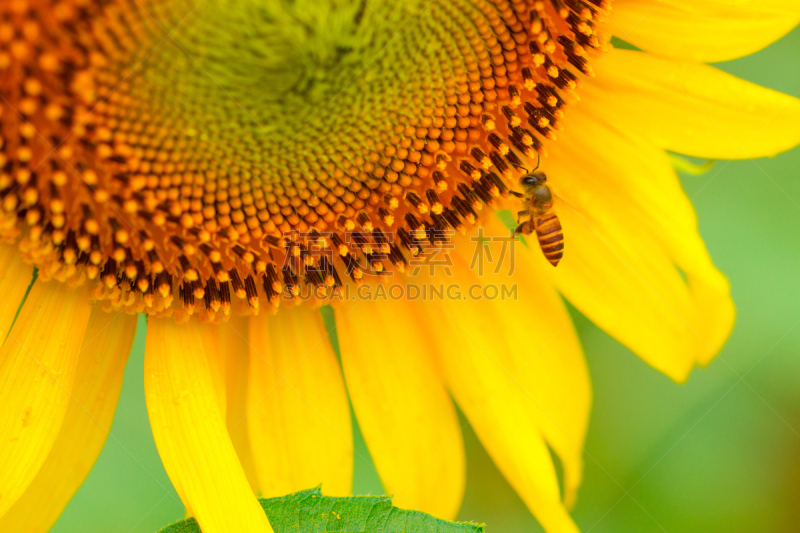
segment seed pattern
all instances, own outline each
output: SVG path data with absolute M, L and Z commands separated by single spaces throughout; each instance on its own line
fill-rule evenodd
M 481 209 L 505 196 L 519 170 L 555 139 L 569 96 L 584 75 L 591 75 L 590 59 L 608 45 L 601 26 L 610 9 L 609 0 L 361 0 L 315 3 L 312 10 L 303 1 L 152 0 L 10 0 L 0 3 L 0 239 L 15 243 L 44 279 L 95 284 L 94 296 L 115 309 L 213 321 L 232 312 L 256 312 L 266 303 L 272 307 L 307 283 L 338 292 L 344 283 L 358 283 L 393 270 L 404 271 L 409 258 L 441 243 L 444 230 L 464 231 L 478 220 Z

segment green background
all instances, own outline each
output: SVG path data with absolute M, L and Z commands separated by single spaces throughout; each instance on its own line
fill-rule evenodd
M 718 267 L 729 276 L 739 316 L 734 333 L 724 351 L 708 369 L 695 372 L 685 386 L 678 386 L 658 373 L 573 310 L 593 376 L 595 402 L 586 447 L 585 479 L 574 515 L 583 532 L 797 532 L 800 522 L 800 283 L 800 148 L 773 159 L 741 162 L 719 162 L 704 176 L 683 176 L 683 185 L 697 208 L 701 232 Z M 149 428 L 143 394 L 143 357 L 145 330 L 143 319 L 126 372 L 120 403 L 108 442 L 85 484 L 70 503 L 53 531 L 60 533 L 93 531 L 150 533 L 183 516 L 183 508 L 160 463 Z M 491 533 L 541 530 L 488 458 L 472 432 L 467 429 L 468 485 L 461 518 L 485 522 Z M 800 97 L 800 31 L 795 31 L 769 48 L 749 57 L 718 66 L 747 80 Z M 383 492 L 362 441 L 357 437 L 355 492 L 378 494 Z

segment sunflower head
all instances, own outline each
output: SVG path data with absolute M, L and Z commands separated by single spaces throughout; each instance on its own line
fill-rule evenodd
M 197 5 L 153 2 L 141 7 L 133 0 L 14 0 L 0 5 L 0 63 L 3 101 L 0 186 L 3 239 L 15 242 L 44 279 L 93 284 L 95 297 L 112 307 L 184 319 L 193 314 L 212 321 L 231 312 L 256 312 L 265 302 L 277 306 L 282 294 L 296 296 L 302 283 L 337 292 L 344 285 L 404 270 L 409 257 L 441 244 L 443 231 L 464 231 L 478 220 L 482 207 L 502 201 L 520 173 L 554 140 L 567 102 L 582 76 L 591 73 L 590 60 L 608 42 L 599 30 L 609 8 L 607 0 L 531 1 L 424 1 L 234 2 L 207 0 Z
M 719 60 L 763 46 L 800 17 L 786 0 L 727 3 L 719 0 L 617 0 L 611 22 L 609 0 L 0 0 L 0 328 L 8 337 L 0 353 L 0 514 L 0 531 L 47 530 L 87 475 L 108 434 L 140 311 L 148 314 L 143 379 L 152 436 L 178 496 L 205 531 L 272 531 L 254 493 L 275 497 L 322 483 L 329 495 L 349 495 L 352 489 L 354 413 L 383 485 L 402 505 L 447 518 L 457 514 L 465 487 L 464 417 L 507 479 L 547 532 L 578 532 L 568 512 L 581 482 L 592 391 L 587 366 L 567 302 L 658 370 L 679 382 L 713 359 L 731 332 L 735 314 L 727 280 L 714 266 L 697 230 L 697 219 L 665 151 L 717 160 L 769 156 L 800 143 L 800 101 L 747 83 L 692 61 Z M 336 322 L 333 336 L 319 311 L 302 304 L 268 317 L 280 301 L 303 302 L 306 295 L 334 296 L 348 288 L 416 267 L 439 249 L 452 251 L 454 292 L 444 290 L 388 307 L 374 293 L 324 312 Z M 487 214 L 502 206 L 517 215 L 516 232 L 537 239 L 540 250 L 519 253 L 508 269 L 480 253 L 510 245 L 515 238 Z M 608 30 L 612 27 L 643 51 L 610 50 Z M 448 239 L 476 224 L 504 236 Z M 507 288 L 506 297 L 471 290 Z M 570 251 L 561 263 L 566 233 Z

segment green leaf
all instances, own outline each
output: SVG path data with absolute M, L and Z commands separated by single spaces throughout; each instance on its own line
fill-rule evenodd
M 392 506 L 390 498 L 382 496 L 324 497 L 318 487 L 281 497 L 259 500 L 270 521 L 275 533 L 332 533 L 337 532 L 360 533 L 483 533 L 484 525 L 480 524 L 451 522 L 439 519 L 418 511 L 403 510 Z M 188 518 L 163 528 L 159 533 L 202 533 L 194 518 Z
M 672 154 L 668 154 L 670 162 L 675 170 L 691 175 L 698 176 L 705 174 L 713 167 L 715 161 L 709 160 L 702 164 L 695 164 L 679 156 Z
M 611 40 L 611 44 L 612 44 L 614 48 L 626 50 L 637 51 L 641 52 L 643 50 L 628 42 L 616 36 L 612 36 Z

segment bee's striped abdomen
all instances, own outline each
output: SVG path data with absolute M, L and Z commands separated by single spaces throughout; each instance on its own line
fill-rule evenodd
M 564 243 L 564 238 L 562 228 L 558 217 L 552 213 L 548 213 L 537 217 L 535 221 L 536 231 L 540 247 L 545 257 L 553 266 L 557 266 L 558 262 L 563 257 Z

